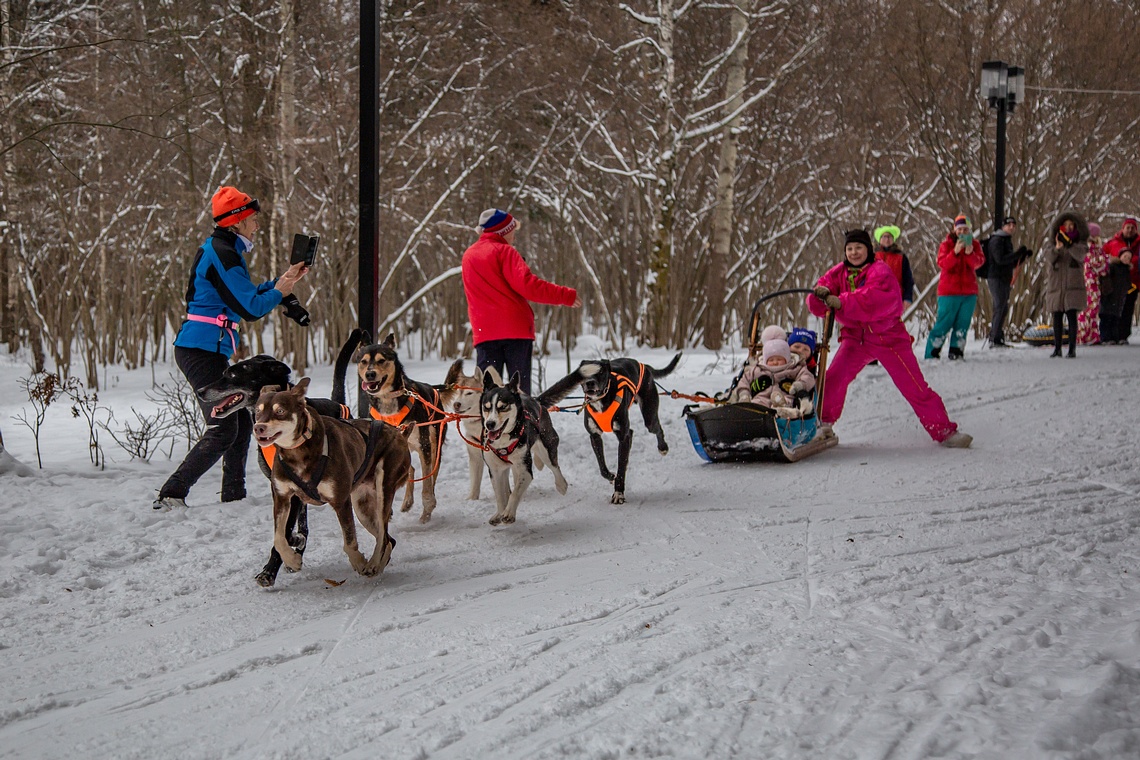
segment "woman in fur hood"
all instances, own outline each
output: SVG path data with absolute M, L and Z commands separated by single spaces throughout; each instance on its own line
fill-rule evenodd
M 1086 292 L 1084 280 L 1083 264 L 1088 252 L 1089 229 L 1085 220 L 1077 212 L 1069 211 L 1060 215 L 1051 227 L 1052 250 L 1046 247 L 1047 260 L 1049 265 L 1046 296 L 1046 308 L 1052 312 L 1053 320 L 1054 351 L 1051 357 L 1060 357 L 1062 352 L 1063 321 L 1068 323 L 1068 357 L 1074 358 L 1078 332 L 1077 313 L 1086 306 Z

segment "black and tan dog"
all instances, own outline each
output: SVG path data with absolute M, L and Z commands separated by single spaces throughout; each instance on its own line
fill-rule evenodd
M 212 417 L 222 418 L 244 409 L 252 409 L 264 387 L 271 387 L 283 390 L 292 387 L 289 365 L 267 355 L 258 355 L 230 365 L 217 382 L 196 390 L 198 395 L 205 403 L 213 404 Z M 335 363 L 332 394 L 330 399 L 306 397 L 306 403 L 320 414 L 341 419 L 350 419 L 352 415 L 345 401 L 346 371 L 353 354 L 367 334 L 364 330 L 355 329 L 340 349 Z M 294 499 L 286 526 L 287 540 L 298 554 L 303 554 L 308 539 L 307 506 L 299 499 Z M 260 586 L 269 587 L 274 584 L 282 563 L 280 555 L 274 547 L 264 568 L 254 579 Z M 258 450 L 259 469 L 269 478 L 276 447 L 270 446 Z
M 396 352 L 394 335 L 390 333 L 383 342 L 369 345 L 359 349 L 354 357 L 362 388 L 369 397 L 371 417 L 399 427 L 413 422 L 408 442 L 410 449 L 419 456 L 421 474 L 423 507 L 420 523 L 428 522 L 437 503 L 435 494 L 436 472 L 446 431 L 444 424 L 423 424 L 443 421 L 437 387 L 409 379 Z M 401 509 L 404 513 L 414 507 L 414 483 L 409 479 Z
M 584 421 L 602 476 L 615 484 L 611 504 L 625 503 L 626 475 L 633 434 L 629 412 L 630 404 L 638 403 L 647 429 L 656 436 L 658 451 L 664 456 L 668 449 L 658 415 L 659 401 L 655 380 L 669 375 L 676 367 L 682 354 L 678 352 L 665 368 L 656 369 L 630 358 L 582 361 L 577 370 L 558 381 L 537 398 L 545 409 L 563 399 L 576 387 L 581 386 L 586 401 Z M 607 468 L 602 438 L 602 432 L 612 432 L 618 437 L 618 458 L 616 475 Z
M 498 385 L 488 370 L 484 377 L 480 406 L 483 429 L 483 458 L 490 472 L 497 505 L 496 513 L 489 521 L 492 525 L 515 523 L 518 506 L 533 478 L 533 467 L 548 465 L 554 474 L 556 487 L 561 495 L 567 491 L 567 483 L 558 465 L 558 437 L 546 407 L 519 389 L 519 376 L 516 372 L 506 386 Z
M 388 531 L 395 491 L 407 481 L 412 465 L 406 438 L 400 430 L 383 422 L 364 420 L 343 421 L 317 414 L 307 406 L 305 396 L 310 379 L 304 378 L 290 390 L 266 389 L 259 397 L 255 413 L 254 434 L 259 446 L 277 446 L 270 480 L 274 499 L 274 544 L 286 567 L 296 572 L 302 565 L 302 556 L 289 544 L 285 529 L 293 496 L 315 505 L 327 503 L 334 509 L 342 530 L 345 552 L 354 570 L 365 577 L 378 574 L 388 565 L 395 543 Z M 356 520 L 377 540 L 372 556 L 366 560 L 357 545 Z

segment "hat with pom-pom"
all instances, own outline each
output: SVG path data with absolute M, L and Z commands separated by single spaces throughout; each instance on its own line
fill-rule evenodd
M 811 351 L 815 352 L 817 340 L 815 332 L 802 327 L 794 327 L 787 340 L 789 346 L 798 343 L 802 343 L 808 346 Z
M 505 235 L 517 227 L 518 223 L 516 219 L 510 214 L 504 211 L 497 209 L 487 209 L 480 214 L 479 223 L 475 230 L 481 233 L 493 233 L 501 235 Z
M 775 340 L 786 340 L 787 335 L 784 329 L 777 325 L 769 325 L 762 330 L 760 338 L 763 345 L 770 341 Z
M 762 361 L 765 365 L 772 357 L 777 356 L 784 358 L 786 362 L 790 360 L 791 356 L 790 347 L 786 340 L 780 339 L 772 339 L 764 343 L 762 351 Z

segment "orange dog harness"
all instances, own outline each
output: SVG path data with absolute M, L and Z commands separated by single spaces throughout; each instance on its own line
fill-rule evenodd
M 585 407 L 586 411 L 594 421 L 602 432 L 613 433 L 613 419 L 624 400 L 627 389 L 635 398 L 644 377 L 644 364 L 639 362 L 639 377 L 636 383 L 623 375 L 615 372 L 611 372 L 611 379 L 616 378 L 618 386 L 614 401 L 603 411 L 596 411 L 588 403 Z

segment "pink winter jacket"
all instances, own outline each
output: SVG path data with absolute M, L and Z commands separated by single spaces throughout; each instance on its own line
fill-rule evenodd
M 845 263 L 841 263 L 828 270 L 816 283 L 825 286 L 840 298 L 841 306 L 834 314 L 841 327 L 840 340 L 854 339 L 860 342 L 887 343 L 900 339 L 909 344 L 911 339 L 900 320 L 903 310 L 900 286 L 889 267 L 881 261 L 875 261 L 865 266 L 856 276 L 853 288 L 849 282 Z M 809 294 L 806 299 L 810 312 L 822 318 L 829 310 L 825 303 L 813 294 Z

